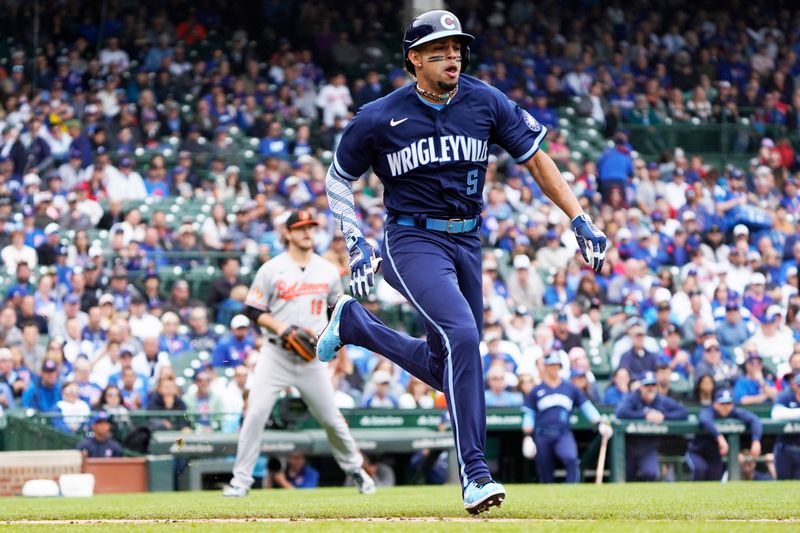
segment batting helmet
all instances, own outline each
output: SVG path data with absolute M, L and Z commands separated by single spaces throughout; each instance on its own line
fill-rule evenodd
M 474 36 L 462 32 L 460 21 L 454 14 L 445 10 L 436 10 L 426 12 L 413 19 L 407 29 L 404 36 L 403 49 L 406 69 L 414 76 L 416 70 L 408 57 L 408 52 L 412 49 L 423 44 L 439 39 L 453 36 L 461 38 L 462 44 L 462 71 L 466 69 L 469 63 L 470 55 L 469 44 L 474 40 Z

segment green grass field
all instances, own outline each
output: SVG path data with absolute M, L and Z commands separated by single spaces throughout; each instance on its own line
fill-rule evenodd
M 463 509 L 457 487 L 402 487 L 380 490 L 375 496 L 361 496 L 353 488 L 330 488 L 306 491 L 257 490 L 246 499 L 224 499 L 219 492 L 187 492 L 97 496 L 90 499 L 26 499 L 17 497 L 0 499 L 0 528 L 35 530 L 68 528 L 86 530 L 162 531 L 166 528 L 197 531 L 236 530 L 311 530 L 315 532 L 369 530 L 457 531 L 478 528 L 491 531 L 660 531 L 766 531 L 800 529 L 800 482 L 774 482 L 770 483 L 699 483 L 553 486 L 533 485 L 509 485 L 507 499 L 502 508 L 476 518 L 470 518 Z M 69 521 L 120 521 L 89 524 Z M 58 521 L 46 525 L 37 521 Z

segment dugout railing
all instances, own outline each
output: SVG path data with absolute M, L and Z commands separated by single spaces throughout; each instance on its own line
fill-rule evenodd
M 356 409 L 343 412 L 362 451 L 376 455 L 392 454 L 407 455 L 425 449 L 451 450 L 453 446 L 452 438 L 439 410 L 414 410 Z M 204 423 L 197 426 L 196 421 L 212 418 L 221 421 L 239 416 L 231 413 L 204 413 L 136 411 L 128 413 L 127 428 L 146 427 L 153 420 L 170 420 L 172 428 L 153 426 L 148 453 L 193 461 L 232 456 L 236 448 L 238 426 L 228 426 L 229 431 L 211 430 Z M 696 417 L 699 408 L 693 407 L 688 421 L 653 424 L 641 420 L 631 421 L 611 419 L 616 435 L 610 440 L 607 467 L 608 479 L 613 482 L 624 482 L 626 440 L 638 435 L 663 436 L 662 453 L 678 465 L 688 439 L 701 430 Z M 493 468 L 501 479 L 525 482 L 534 480 L 532 464 L 522 459 L 520 452 L 522 416 L 518 408 L 489 408 L 487 412 L 487 454 Z M 296 450 L 318 458 L 329 456 L 330 452 L 323 430 L 299 408 L 276 408 L 272 426 L 263 432 L 262 453 L 282 456 Z M 56 415 L 35 413 L 30 411 L 15 411 L 0 418 L 0 450 L 72 449 L 83 434 L 65 434 L 51 427 Z M 581 453 L 584 477 L 594 477 L 599 439 L 593 426 L 580 415 L 573 415 L 572 422 Z M 728 439 L 730 450 L 728 456 L 728 476 L 731 481 L 740 478 L 737 455 L 749 441 L 748 429 L 738 421 L 725 421 L 717 427 Z M 761 417 L 764 428 L 764 451 L 770 451 L 775 435 L 800 433 L 800 422 L 774 421 L 768 418 L 768 406 L 750 409 Z M 137 455 L 129 450 L 126 455 Z

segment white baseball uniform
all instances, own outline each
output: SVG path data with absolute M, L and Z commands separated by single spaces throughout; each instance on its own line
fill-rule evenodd
M 279 392 L 289 386 L 295 386 L 300 392 L 312 415 L 325 430 L 336 461 L 344 471 L 350 473 L 361 468 L 363 459 L 344 418 L 335 406 L 335 393 L 326 363 L 315 360 L 307 362 L 295 354 L 272 342 L 266 342 L 255 368 L 245 416 L 239 435 L 237 453 L 231 486 L 249 488 L 253 482 L 252 472 L 260 451 L 261 433 L 270 415 Z M 301 268 L 286 252 L 263 264 L 256 274 L 245 302 L 249 306 L 269 314 L 289 325 L 294 325 L 316 333 L 322 330 L 328 322 L 327 309 L 343 291 L 337 267 L 314 253 L 306 268 Z M 277 339 L 277 335 L 267 331 L 267 338 Z

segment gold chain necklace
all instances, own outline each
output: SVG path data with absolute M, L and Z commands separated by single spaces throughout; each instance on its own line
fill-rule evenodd
M 434 93 L 421 89 L 418 84 L 415 84 L 415 88 L 419 95 L 429 99 L 447 103 L 454 97 L 458 90 L 458 84 L 454 89 L 449 92 L 442 94 L 438 94 Z

